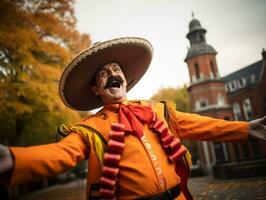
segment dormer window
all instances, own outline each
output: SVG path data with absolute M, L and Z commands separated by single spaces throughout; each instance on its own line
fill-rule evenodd
M 256 75 L 255 74 L 251 74 L 250 79 L 251 77 L 251 83 L 255 83 L 256 81 Z
M 230 82 L 229 83 L 229 87 L 231 92 L 235 91 L 236 89 L 237 91 L 237 85 L 235 80 L 234 80 Z
M 247 82 L 247 80 L 243 77 L 237 81 L 237 84 L 239 88 L 241 88 L 245 87 L 245 86 Z

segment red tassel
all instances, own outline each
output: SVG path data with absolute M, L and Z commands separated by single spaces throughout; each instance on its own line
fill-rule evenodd
M 154 126 L 153 124 L 153 128 L 156 130 L 160 130 L 159 129 L 164 123 L 161 119 L 160 121 L 157 117 L 157 121 L 156 119 Z
M 120 123 L 112 123 L 111 125 L 111 129 L 114 131 L 123 131 L 125 127 L 125 125 Z
M 113 140 L 109 140 L 108 145 L 108 151 L 112 151 L 110 152 L 121 154 L 124 148 L 125 144 L 121 142 Z
M 109 178 L 103 177 L 101 177 L 100 180 L 102 184 L 103 185 L 108 187 L 109 188 L 114 188 L 116 183 L 116 180 L 113 180 Z
M 100 192 L 102 197 L 106 197 L 113 198 L 115 197 L 115 188 L 113 189 L 108 189 L 102 188 L 98 191 Z
M 158 131 L 161 135 L 161 137 L 164 137 L 169 134 L 169 130 L 166 126 L 162 126 L 162 127 L 158 129 Z
M 179 146 L 181 147 L 175 151 L 169 156 L 169 160 L 172 162 L 174 162 L 181 158 L 181 157 L 185 155 L 186 151 L 186 150 L 183 146 Z
M 168 147 L 171 142 L 172 142 L 173 138 L 173 136 L 169 134 L 165 136 L 166 137 L 161 138 L 161 140 L 163 144 L 164 145 Z
M 109 136 L 109 138 L 115 140 L 115 141 L 119 141 L 123 142 L 124 140 L 124 136 L 125 132 L 123 131 L 112 131 L 111 129 Z
M 107 177 L 111 177 L 115 178 L 117 176 L 119 172 L 119 168 L 115 168 L 106 166 L 103 166 L 103 175 Z
M 106 152 L 104 155 L 104 162 L 105 164 L 109 164 L 112 165 L 117 166 L 121 158 L 121 155 L 117 154 L 114 154 Z
M 174 151 L 180 147 L 181 145 L 181 143 L 179 139 L 177 138 L 173 139 L 173 141 L 169 144 L 169 148 L 170 147 L 172 151 Z

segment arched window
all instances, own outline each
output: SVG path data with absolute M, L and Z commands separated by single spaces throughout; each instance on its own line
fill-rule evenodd
M 216 78 L 216 73 L 214 65 L 212 59 L 210 62 L 211 70 L 211 72 L 214 78 L 215 76 Z
M 234 103 L 233 106 L 233 111 L 235 120 L 242 120 L 242 116 L 240 106 L 238 103 Z
M 244 98 L 243 105 L 244 115 L 246 120 L 248 121 L 252 119 L 253 119 L 253 115 L 252 108 L 251 104 L 250 99 L 246 98 L 245 100 Z
M 199 79 L 200 77 L 200 71 L 199 66 L 196 62 L 195 65 L 195 69 L 196 75 L 196 79 Z
M 225 105 L 225 100 L 224 96 L 220 93 L 218 93 L 217 98 L 217 105 L 218 105 L 222 106 Z
M 198 110 L 200 110 L 207 107 L 208 105 L 208 100 L 202 97 L 196 101 L 195 104 L 195 108 Z

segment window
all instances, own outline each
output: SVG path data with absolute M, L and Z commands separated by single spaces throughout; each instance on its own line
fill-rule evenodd
M 215 154 L 216 164 L 225 162 L 226 161 L 224 153 L 225 153 L 224 150 L 223 145 L 222 143 L 214 142 L 213 141 L 213 145 Z
M 237 81 L 237 84 L 239 88 L 241 88 L 245 87 L 247 81 L 246 80 L 243 76 L 242 78 Z
M 237 90 L 237 88 L 236 81 L 234 80 L 232 81 L 230 81 L 229 84 L 230 92 L 234 92 L 233 91 Z
M 207 106 L 207 102 L 205 101 L 201 101 L 200 103 L 200 107 L 203 108 Z
M 229 86 L 229 84 L 225 84 L 225 91 L 228 92 L 230 91 Z
M 213 61 L 210 61 L 211 70 L 213 77 L 216 77 L 216 71 L 214 66 Z
M 256 82 L 256 75 L 255 74 L 251 74 L 250 79 L 251 77 L 251 82 L 252 84 Z
M 203 35 L 200 35 L 200 42 L 204 42 L 204 38 Z
M 222 106 L 225 105 L 225 100 L 224 96 L 220 93 L 218 93 L 217 98 L 217 105 L 218 105 Z
M 238 103 L 234 103 L 233 106 L 233 111 L 235 120 L 242 120 L 242 116 L 240 106 Z
M 200 73 L 199 66 L 196 62 L 195 64 L 195 66 L 196 78 L 199 79 L 200 77 Z
M 208 100 L 203 98 L 202 96 L 200 99 L 196 101 L 195 105 L 196 109 L 199 109 L 197 110 L 204 108 L 208 106 Z
M 251 104 L 250 99 L 245 99 L 243 102 L 243 107 L 245 119 L 248 121 L 252 119 L 253 119 L 253 115 L 252 108 Z

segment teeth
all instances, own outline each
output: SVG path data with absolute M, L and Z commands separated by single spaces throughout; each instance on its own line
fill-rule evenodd
M 114 82 L 109 86 L 111 87 L 115 87 L 119 88 L 120 87 L 120 83 L 118 82 Z

